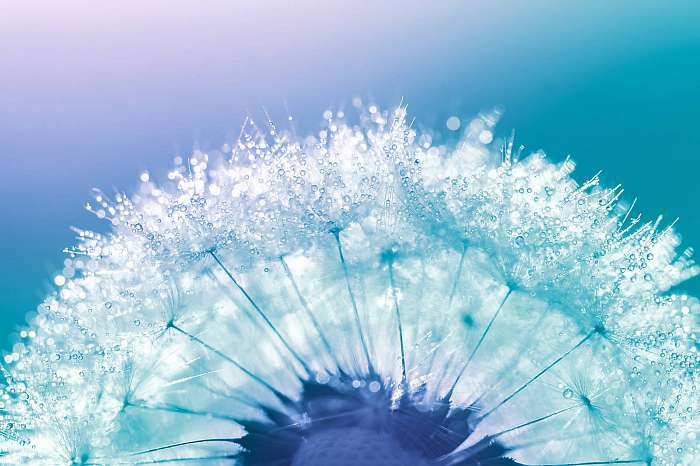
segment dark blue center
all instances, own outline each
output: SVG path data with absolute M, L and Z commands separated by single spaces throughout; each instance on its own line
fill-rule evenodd
M 292 402 L 287 399 L 283 410 L 261 407 L 268 417 L 263 421 L 240 420 L 248 434 L 239 441 L 243 449 L 240 457 L 245 465 L 311 466 L 435 466 L 441 465 L 474 466 L 487 464 L 491 466 L 516 466 L 520 464 L 505 456 L 510 452 L 505 446 L 487 437 L 467 449 L 445 458 L 471 435 L 477 422 L 478 406 L 454 407 L 449 398 L 427 401 L 423 389 L 409 393 L 406 389 L 397 397 L 392 397 L 398 387 L 392 384 L 387 385 L 369 377 L 363 380 L 353 379 L 347 376 L 339 376 L 324 384 L 310 381 L 304 381 L 299 401 Z

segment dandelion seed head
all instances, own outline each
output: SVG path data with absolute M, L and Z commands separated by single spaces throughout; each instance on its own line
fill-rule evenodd
M 445 127 L 462 135 L 454 146 L 433 146 L 435 133 L 417 131 L 403 105 L 387 111 L 353 98 L 354 115 L 327 109 L 318 132 L 301 138 L 268 120 L 262 126 L 248 117 L 236 141 L 212 152 L 196 151 L 179 159 L 163 177 L 143 171 L 135 194 L 96 192 L 87 209 L 112 226 L 108 235 L 77 229 L 78 243 L 67 250 L 63 270 L 53 278 L 57 289 L 42 302 L 0 368 L 0 452 L 13 464 L 55 465 L 191 462 L 198 464 L 282 464 L 297 466 L 403 464 L 419 466 L 455 465 L 602 464 L 693 465 L 698 457 L 698 299 L 668 290 L 698 272 L 690 251 L 678 253 L 680 240 L 671 223 L 643 220 L 620 187 L 605 188 L 596 174 L 581 184 L 573 179 L 574 161 L 552 162 L 540 151 L 525 156 L 513 136 L 495 137 L 499 111 L 487 112 L 470 121 L 453 116 Z

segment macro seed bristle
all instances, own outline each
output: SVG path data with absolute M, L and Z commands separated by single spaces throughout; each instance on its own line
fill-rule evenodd
M 598 174 L 580 185 L 571 178 L 574 162 L 550 163 L 541 151 L 524 157 L 513 138 L 493 139 L 498 111 L 448 123 L 449 131 L 465 130 L 459 144 L 435 146 L 436 133 L 420 134 L 408 120 L 405 105 L 386 112 L 372 104 L 353 121 L 343 112 L 326 111 L 322 131 L 302 139 L 270 122 L 259 127 L 248 117 L 237 141 L 213 153 L 198 151 L 177 162 L 161 184 L 153 173 L 143 173 L 138 193 L 109 196 L 98 190 L 88 209 L 112 225 L 107 236 L 78 229 L 79 243 L 68 250 L 64 271 L 55 277 L 56 293 L 48 296 L 0 368 L 0 462 L 39 465 L 198 464 L 308 466 L 382 465 L 437 466 L 612 465 L 682 466 L 698 464 L 699 300 L 668 290 L 699 271 L 688 254 L 677 254 L 679 236 L 658 221 L 644 223 L 622 199 L 622 188 L 602 188 Z

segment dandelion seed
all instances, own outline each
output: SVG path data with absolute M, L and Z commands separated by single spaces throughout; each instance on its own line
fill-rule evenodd
M 622 188 L 602 188 L 597 175 L 580 185 L 571 178 L 574 162 L 550 163 L 540 151 L 524 157 L 513 138 L 493 139 L 499 111 L 482 115 L 469 123 L 453 116 L 445 124 L 452 132 L 464 125 L 463 139 L 453 147 L 433 145 L 433 134 L 417 134 L 403 105 L 388 112 L 353 98 L 358 120 L 342 112 L 324 111 L 321 132 L 301 139 L 268 121 L 264 128 L 248 118 L 237 141 L 216 154 L 197 151 L 179 159 L 160 185 L 145 171 L 136 194 L 97 192 L 89 210 L 113 225 L 108 236 L 82 230 L 55 282 L 61 291 L 46 298 L 0 367 L 0 453 L 11 464 L 62 465 L 171 463 L 311 466 L 348 465 L 470 466 L 565 465 L 692 465 L 698 463 L 699 301 L 667 290 L 698 272 L 688 253 L 678 254 L 679 236 L 660 220 L 646 223 L 622 199 Z

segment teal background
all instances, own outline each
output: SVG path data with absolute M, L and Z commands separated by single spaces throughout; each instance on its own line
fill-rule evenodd
M 143 169 L 162 175 L 175 155 L 188 153 L 193 147 L 215 148 L 235 134 L 246 114 L 260 115 L 263 104 L 279 122 L 293 113 L 298 131 L 314 130 L 325 108 L 347 106 L 356 94 L 387 107 L 404 98 L 420 125 L 442 128 L 451 114 L 466 118 L 497 105 L 506 111 L 498 129 L 503 135 L 516 128 L 516 140 L 532 150 L 542 148 L 556 161 L 570 153 L 578 163 L 577 177 L 581 180 L 602 169 L 606 184 L 624 184 L 627 200 L 635 196 L 647 220 L 661 213 L 670 221 L 679 216 L 678 227 L 688 245 L 700 245 L 698 150 L 700 139 L 700 11 L 697 2 L 526 1 L 478 2 L 347 2 L 275 1 L 23 2 L 0 0 L 0 314 L 0 341 L 5 341 L 52 287 L 51 281 L 63 261 L 62 248 L 74 242 L 70 224 L 104 231 L 107 227 L 82 209 L 92 188 L 132 190 Z M 680 288 L 700 294 L 700 280 L 695 278 Z

